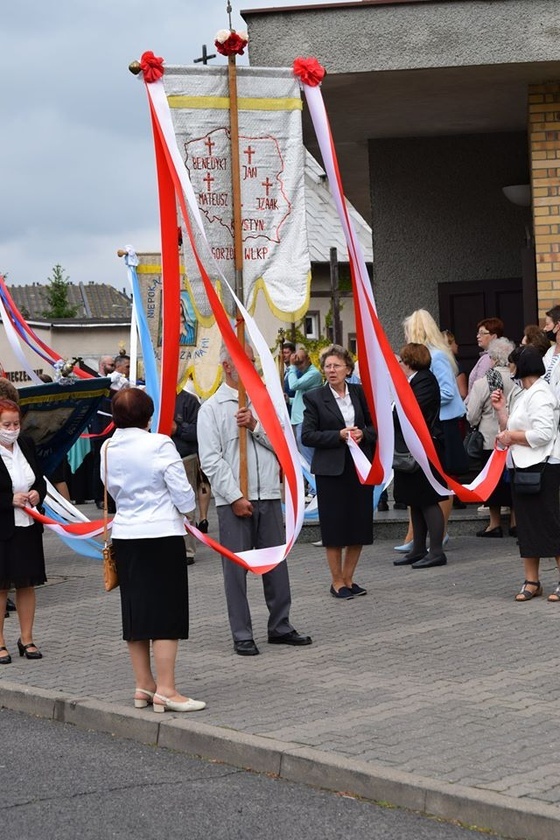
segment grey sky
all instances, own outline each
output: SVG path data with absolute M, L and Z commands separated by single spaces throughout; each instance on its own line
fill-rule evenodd
M 150 123 L 144 86 L 128 72 L 128 64 L 149 49 L 171 64 L 191 64 L 205 42 L 212 53 L 215 32 L 227 27 L 226 0 L 19 0 L 3 4 L 0 37 L 0 66 L 2 114 L 0 146 L 0 272 L 7 272 L 9 284 L 45 283 L 55 263 L 61 263 L 72 282 L 108 282 L 122 289 L 126 284 L 126 272 L 115 251 L 130 242 L 138 251 L 159 250 L 156 183 Z M 233 0 L 233 26 L 245 28 L 238 9 L 299 5 L 302 0 Z M 213 64 L 226 62 L 221 56 Z

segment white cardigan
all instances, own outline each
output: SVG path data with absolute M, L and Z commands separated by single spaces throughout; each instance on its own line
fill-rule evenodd
M 117 511 L 113 521 L 112 536 L 116 539 L 135 539 L 185 535 L 184 515 L 196 508 L 195 495 L 187 479 L 182 461 L 174 444 L 167 435 L 153 434 L 137 428 L 117 429 L 113 436 L 103 445 L 101 452 L 101 479 L 105 484 L 105 449 L 107 453 L 107 490 L 115 500 Z
M 548 385 L 543 379 L 539 379 L 529 388 L 524 390 L 514 401 L 507 425 L 508 430 L 524 430 L 529 446 L 516 444 L 511 446 L 508 453 L 508 464 L 523 468 L 543 462 L 548 456 L 554 461 L 560 460 L 560 442 L 558 434 L 558 428 L 560 416 L 560 405 Z

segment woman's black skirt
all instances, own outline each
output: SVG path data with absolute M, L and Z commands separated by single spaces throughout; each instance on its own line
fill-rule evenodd
M 6 590 L 12 588 L 17 589 L 41 585 L 46 582 L 45 562 L 42 537 L 43 530 L 41 525 L 36 523 L 27 527 L 16 527 L 13 536 L 7 540 L 0 541 L 0 590 Z
M 560 556 L 560 505 L 559 501 L 560 483 L 560 464 L 551 464 L 547 463 L 541 475 L 541 493 L 530 495 L 517 493 L 512 483 L 512 498 L 515 511 L 520 554 L 521 557 L 553 557 Z
M 324 546 L 337 547 L 352 545 L 368 545 L 373 543 L 373 487 L 369 485 L 361 485 L 350 453 L 348 449 L 345 454 L 345 465 L 343 473 L 338 476 L 328 476 L 316 475 L 318 510 L 322 542 Z
M 123 639 L 130 641 L 157 639 L 187 639 L 189 626 L 187 564 L 184 538 L 179 535 L 149 539 L 137 539 L 133 540 L 113 539 L 115 551 L 120 590 L 123 631 Z

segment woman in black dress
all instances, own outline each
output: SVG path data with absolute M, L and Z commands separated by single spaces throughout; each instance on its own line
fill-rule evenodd
M 304 394 L 305 407 L 302 430 L 302 443 L 315 449 L 310 471 L 316 475 L 319 518 L 322 541 L 325 548 L 332 579 L 330 591 L 333 597 L 347 599 L 366 594 L 366 590 L 355 583 L 353 577 L 363 546 L 373 542 L 373 486 L 360 483 L 346 440 L 351 436 L 371 461 L 377 435 L 373 425 L 362 387 L 356 384 L 348 384 L 345 379 L 353 371 L 353 362 L 349 352 L 339 345 L 333 345 L 323 353 L 319 364 L 327 380 L 325 385 Z
M 448 497 L 439 495 L 432 486 L 421 469 L 417 468 L 414 472 L 394 471 L 394 499 L 409 506 L 413 533 L 413 543 L 407 554 L 393 563 L 397 566 L 410 565 L 416 569 L 445 565 L 447 561 L 442 545 L 444 534 L 444 518 L 439 502 Z M 440 391 L 437 379 L 430 370 L 431 353 L 423 343 L 409 343 L 403 347 L 400 353 L 400 364 L 408 378 L 441 460 L 443 460 L 443 433 L 439 417 L 440 411 Z M 397 415 L 395 411 L 395 448 L 399 453 L 407 450 Z M 429 533 L 430 547 L 427 551 L 427 537 Z
M 19 437 L 21 417 L 19 406 L 10 399 L 0 399 L 0 664 L 8 664 L 12 661 L 4 641 L 4 619 L 8 590 L 13 586 L 16 591 L 17 614 L 20 627 L 20 637 L 17 642 L 20 655 L 32 660 L 41 659 L 42 655 L 33 641 L 33 626 L 36 606 L 35 587 L 46 583 L 45 562 L 42 541 L 43 527 L 23 511 L 24 507 L 35 507 L 41 503 L 46 493 L 46 484 L 36 463 L 33 442 L 29 439 Z

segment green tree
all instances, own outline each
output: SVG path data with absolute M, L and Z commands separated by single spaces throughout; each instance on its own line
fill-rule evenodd
M 64 269 L 57 263 L 52 270 L 52 277 L 48 277 L 47 296 L 49 308 L 42 313 L 45 318 L 72 318 L 76 316 L 77 312 L 77 308 L 69 304 L 68 297 L 68 288 L 70 284 L 69 279 L 64 276 Z

